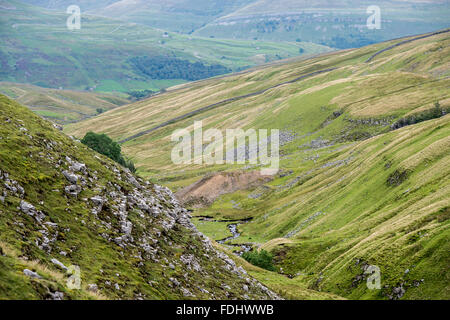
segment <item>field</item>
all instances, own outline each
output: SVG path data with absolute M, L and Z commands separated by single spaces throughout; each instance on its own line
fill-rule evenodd
M 23 2 L 42 7 L 64 11 L 69 6 L 74 4 L 79 5 L 82 11 L 127 21 L 146 25 L 160 29 L 169 30 L 187 34 L 211 21 L 226 14 L 228 14 L 252 2 L 254 0 L 193 0 L 189 1 L 181 0 L 153 0 L 149 1 L 145 0 L 121 1 L 103 0 L 92 1 L 88 0 L 23 0 Z
M 219 64 L 233 71 L 288 57 L 299 56 L 301 47 L 304 55 L 328 51 L 329 47 L 307 43 L 297 43 L 212 39 L 171 33 L 134 23 L 83 14 L 81 18 L 81 29 L 71 31 L 65 26 L 68 16 L 65 12 L 48 10 L 23 4 L 16 1 L 2 0 L 0 8 L 0 34 L 2 45 L 0 51 L 0 81 L 27 83 L 43 87 L 82 90 L 91 90 L 97 92 L 126 92 L 134 90 L 158 90 L 186 82 L 186 79 L 153 79 L 145 76 L 129 62 L 134 57 L 172 57 L 193 62 L 200 62 L 207 65 Z
M 28 107 L 34 112 L 57 123 L 64 124 L 80 121 L 99 114 L 99 111 L 104 112 L 125 104 L 130 102 L 125 95 L 115 95 L 104 93 L 85 92 L 42 88 L 37 86 L 4 82 L 0 82 L 0 93 L 5 95 Z
M 204 36 L 211 36 L 242 39 L 277 40 L 292 41 L 311 41 L 340 49 L 358 47 L 403 36 L 419 34 L 443 28 L 449 27 L 448 16 L 450 9 L 445 1 L 431 1 L 427 2 L 383 0 L 378 2 L 357 0 L 329 1 L 281 0 L 276 1 L 264 0 L 257 0 L 251 4 L 215 20 L 196 30 L 194 34 Z M 367 28 L 366 22 L 371 14 L 367 12 L 367 8 L 375 4 L 380 8 L 381 18 L 381 28 L 373 30 Z
M 448 20 L 450 12 L 447 0 L 429 0 L 425 1 L 407 0 L 342 0 L 338 1 L 320 0 L 311 1 L 305 0 L 189 0 L 167 0 L 99 1 L 94 2 L 83 0 L 74 1 L 64 0 L 53 1 L 47 0 L 23 0 L 29 3 L 55 9 L 64 10 L 71 4 L 78 4 L 84 12 L 105 16 L 174 32 L 205 37 L 233 39 L 281 41 L 308 41 L 336 48 L 352 48 L 404 36 L 424 33 L 450 26 Z M 365 24 L 371 14 L 367 12 L 367 7 L 377 5 L 381 11 L 381 29 L 369 30 Z
M 251 128 L 280 129 L 284 136 L 281 151 L 280 171 L 272 181 L 251 189 L 220 195 L 212 205 L 194 209 L 193 215 L 227 220 L 253 218 L 250 222 L 239 225 L 240 236 L 230 242 L 236 244 L 249 243 L 256 247 L 268 248 L 274 254 L 278 273 L 287 275 L 308 288 L 354 299 L 448 299 L 449 293 L 449 183 L 448 156 L 450 130 L 448 110 L 450 106 L 449 91 L 450 39 L 447 31 L 441 34 L 401 44 L 370 59 L 374 54 L 404 40 L 395 40 L 358 49 L 325 54 L 309 59 L 297 59 L 245 71 L 235 75 L 178 86 L 161 95 L 113 110 L 97 118 L 68 126 L 65 132 L 80 137 L 89 130 L 106 133 L 118 141 L 133 138 L 122 145 L 123 151 L 136 162 L 139 174 L 178 191 L 209 173 L 260 170 L 259 165 L 174 165 L 170 159 L 172 147 L 171 134 L 175 129 L 186 128 L 192 131 L 194 120 L 202 120 L 204 129 Z M 439 117 L 393 130 L 392 125 L 401 119 L 413 115 L 417 117 L 433 108 L 439 102 Z M 368 265 L 376 265 L 381 269 L 382 287 L 379 291 L 366 288 L 364 272 Z M 216 241 L 228 233 L 221 221 L 216 225 L 195 223 Z M 200 109 L 189 117 L 182 116 Z M 214 107 L 201 109 L 217 103 Z

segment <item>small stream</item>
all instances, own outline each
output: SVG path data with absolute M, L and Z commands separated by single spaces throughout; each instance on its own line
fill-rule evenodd
M 252 245 L 250 244 L 226 244 L 226 242 L 236 239 L 242 234 L 237 230 L 238 225 L 244 223 L 249 222 L 247 221 L 245 222 L 230 224 L 227 226 L 230 231 L 233 235 L 224 239 L 216 241 L 218 242 L 218 243 L 230 246 L 242 248 L 240 249 L 243 249 L 238 252 L 239 255 L 242 255 L 242 253 L 250 251 L 252 249 Z
M 200 221 L 223 222 L 233 222 L 227 225 L 227 227 L 232 235 L 229 237 L 216 241 L 217 243 L 232 247 L 241 248 L 236 254 L 241 255 L 245 252 L 249 252 L 252 248 L 252 244 L 236 244 L 226 243 L 238 238 L 242 235 L 238 230 L 238 226 L 242 224 L 250 222 L 253 218 L 242 219 L 238 220 L 215 220 L 211 217 L 204 216 L 200 217 Z
M 233 235 L 224 239 L 216 241 L 219 242 L 217 243 L 223 244 L 228 241 L 229 241 L 237 238 L 242 234 L 238 232 L 237 228 L 238 224 L 230 224 L 227 226 L 230 231 L 232 234 Z

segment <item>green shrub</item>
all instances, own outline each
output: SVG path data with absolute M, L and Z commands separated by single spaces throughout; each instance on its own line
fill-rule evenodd
M 400 119 L 390 127 L 394 130 L 401 128 L 405 126 L 411 125 L 425 121 L 442 117 L 450 112 L 450 108 L 445 108 L 445 109 L 441 107 L 439 102 L 436 102 L 434 107 L 428 110 L 413 114 L 406 117 Z
M 397 169 L 391 174 L 389 176 L 387 180 L 387 185 L 390 186 L 398 186 L 404 182 L 408 177 L 409 173 L 408 170 L 401 170 Z
M 242 256 L 245 260 L 254 265 L 270 271 L 274 271 L 276 270 L 273 264 L 273 255 L 266 251 L 267 250 L 262 250 L 258 251 L 254 250 L 252 251 L 246 252 L 242 254 Z
M 133 162 L 129 159 L 120 158 L 122 159 L 118 161 L 118 163 L 127 168 L 133 173 L 137 172 Z
M 123 157 L 121 153 L 121 149 L 120 145 L 105 134 L 97 134 L 93 132 L 88 132 L 81 141 L 81 142 L 89 147 L 94 150 L 106 156 L 127 168 L 132 172 L 135 173 L 136 169 L 132 161 Z
M 137 100 L 137 101 L 150 97 L 155 94 L 157 93 L 157 92 L 150 90 L 137 90 L 133 91 L 127 92 L 129 95 L 131 100 Z
M 151 56 L 153 57 L 144 56 L 142 57 L 134 57 L 128 60 L 138 71 L 152 79 L 162 80 L 165 79 L 182 79 L 192 81 L 208 78 L 219 75 L 226 74 L 232 71 L 226 67 L 219 64 L 211 65 L 206 65 L 200 62 L 191 62 L 188 60 L 181 59 L 164 56 Z

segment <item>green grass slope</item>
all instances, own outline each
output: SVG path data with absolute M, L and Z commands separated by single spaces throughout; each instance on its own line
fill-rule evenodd
M 31 85 L 4 82 L 0 82 L 0 92 L 19 103 L 28 107 L 37 114 L 58 123 L 63 124 L 79 121 L 94 116 L 98 114 L 98 109 L 102 109 L 103 112 L 131 102 L 125 97 L 104 93 L 100 93 L 76 91 L 52 89 L 44 88 Z
M 247 6 L 219 18 L 196 30 L 194 34 L 204 36 L 211 36 L 241 39 L 280 40 L 289 41 L 310 41 L 338 48 L 353 48 L 398 37 L 423 33 L 449 26 L 447 17 L 450 9 L 447 1 L 407 1 L 385 0 L 380 1 L 354 0 L 334 1 L 280 0 L 276 1 L 264 0 L 257 0 Z M 373 5 L 379 6 L 381 13 L 381 29 L 369 30 L 365 22 L 372 15 L 367 12 L 367 8 Z
M 259 166 L 237 165 L 174 165 L 169 158 L 174 144 L 170 140 L 171 133 L 178 128 L 192 129 L 194 120 L 203 120 L 203 128 L 252 128 L 279 129 L 283 132 L 280 173 L 263 186 L 222 195 L 209 207 L 194 210 L 194 215 L 216 218 L 210 222 L 195 221 L 199 228 L 216 241 L 231 235 L 226 227 L 226 221 L 249 218 L 254 219 L 237 227 L 241 235 L 226 244 L 245 244 L 266 248 L 274 253 L 278 271 L 313 289 L 357 299 L 448 299 L 449 233 L 448 225 L 449 187 L 448 181 L 449 107 L 448 88 L 450 37 L 448 32 L 404 43 L 397 40 L 357 49 L 328 54 L 306 60 L 293 60 L 219 79 L 212 79 L 181 86 L 157 97 L 113 110 L 100 117 L 69 126 L 67 132 L 80 137 L 89 130 L 104 132 L 121 141 L 166 122 L 167 125 L 124 143 L 122 150 L 136 162 L 140 173 L 176 190 L 199 180 L 201 176 L 221 171 L 256 170 Z M 392 126 L 403 118 L 422 118 L 439 101 L 441 107 L 439 117 L 394 130 Z M 380 267 L 382 290 L 369 290 L 366 285 L 364 271 L 368 264 Z M 215 103 L 262 90 L 263 93 L 224 102 L 186 118 L 181 116 Z M 371 56 L 392 46 L 390 50 L 381 52 L 368 62 Z M 311 75 L 295 82 L 285 83 L 306 75 Z
M 3 0 L 0 3 L 0 36 L 1 40 L 0 55 L 0 81 L 26 83 L 44 87 L 83 90 L 93 90 L 99 92 L 126 92 L 136 90 L 157 90 L 186 82 L 184 79 L 146 76 L 131 63 L 131 59 L 138 57 L 176 58 L 193 62 L 201 62 L 206 65 L 221 65 L 233 71 L 271 61 L 300 55 L 300 47 L 307 54 L 328 51 L 328 47 L 307 43 L 279 43 L 259 41 L 213 39 L 176 34 L 129 22 L 90 15 L 82 12 L 81 21 L 81 30 L 67 30 L 66 23 L 69 16 L 65 11 L 55 11 L 27 5 L 17 1 Z
M 224 15 L 232 12 L 254 1 L 255 0 L 229 0 L 225 1 L 219 0 L 153 0 L 140 0 L 128 1 L 102 0 L 98 1 L 82 0 L 22 0 L 27 3 L 51 9 L 57 9 L 64 10 L 69 6 L 74 4 L 79 5 L 82 10 L 92 13 L 137 23 L 143 24 L 162 29 L 183 33 L 188 33 Z
M 295 42 L 299 39 L 341 48 L 357 47 L 397 37 L 423 33 L 449 26 L 448 21 L 449 10 L 448 1 L 442 0 L 425 1 L 407 0 L 380 0 L 375 2 L 368 0 L 343 0 L 339 1 L 319 0 L 312 1 L 304 0 L 187 0 L 163 0 L 103 1 L 71 0 L 24 0 L 24 2 L 49 8 L 64 10 L 71 4 L 79 5 L 84 12 L 106 16 L 185 34 L 192 34 L 208 37 L 235 39 L 285 41 Z M 370 5 L 377 5 L 381 8 L 382 27 L 378 30 L 367 30 L 366 21 L 370 15 L 366 11 Z
M 170 161 L 170 151 L 174 144 L 169 140 L 174 129 L 192 127 L 193 120 L 203 120 L 204 127 L 227 128 L 275 128 L 295 133 L 298 137 L 295 143 L 301 145 L 318 138 L 344 142 L 368 137 L 390 129 L 388 125 L 409 114 L 430 108 L 439 100 L 444 108 L 448 105 L 448 95 L 446 89 L 448 82 L 448 32 L 440 35 L 411 42 L 382 53 L 369 63 L 365 61 L 377 52 L 401 41 L 397 40 L 355 50 L 328 54 L 305 60 L 294 60 L 253 69 L 223 78 L 205 80 L 173 88 L 164 94 L 113 110 L 100 117 L 69 126 L 66 132 L 81 137 L 89 130 L 104 132 L 119 141 L 136 135 L 176 118 L 229 99 L 264 90 L 264 93 L 220 104 L 190 117 L 179 120 L 151 133 L 123 144 L 124 151 L 137 160 L 144 176 L 150 172 L 174 175 L 173 165 Z M 176 166 L 177 170 L 188 172 L 200 168 L 192 166 Z M 316 71 L 332 69 L 334 70 L 307 77 Z M 307 76 L 299 81 L 278 86 L 302 76 Z M 288 151 L 297 149 L 294 144 L 283 147 Z
M 0 229 L 0 299 L 233 299 L 260 299 L 277 298 L 277 296 L 248 275 L 223 253 L 215 250 L 209 241 L 191 225 L 186 209 L 181 208 L 169 190 L 136 178 L 121 167 L 54 129 L 50 123 L 2 95 L 0 99 Z M 69 286 L 73 279 L 74 266 L 79 266 L 81 283 L 79 289 Z
M 449 295 L 448 267 L 449 263 L 449 173 L 448 169 L 449 115 L 439 120 L 432 120 L 373 138 L 336 152 L 329 150 L 319 152 L 315 163 L 309 163 L 305 154 L 297 157 L 297 161 L 305 161 L 302 166 L 289 166 L 298 173 L 300 180 L 292 176 L 286 181 L 279 180 L 270 185 L 272 189 L 256 201 L 250 201 L 242 195 L 229 196 L 255 217 L 252 223 L 241 227 L 244 236 L 240 241 L 263 243 L 270 239 L 286 238 L 290 240 L 280 241 L 273 250 L 277 256 L 277 261 L 285 274 L 298 275 L 312 288 L 335 293 L 350 298 L 364 299 L 371 298 L 448 299 Z M 362 276 L 365 264 L 375 265 L 381 268 L 382 290 L 368 290 Z M 396 287 L 407 291 L 405 295 L 395 296 Z M 218 203 L 212 210 L 218 211 Z M 285 188 L 292 181 L 292 186 Z

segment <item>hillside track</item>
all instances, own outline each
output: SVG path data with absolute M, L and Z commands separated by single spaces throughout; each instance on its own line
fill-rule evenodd
M 395 44 L 381 50 L 377 52 L 367 59 L 366 62 L 367 63 L 371 62 L 374 58 L 383 53 L 390 50 L 405 44 L 415 41 L 431 37 L 437 35 L 450 32 L 450 29 L 445 29 L 447 30 L 444 30 L 417 37 L 399 42 Z
M 339 68 L 328 68 L 303 75 L 291 80 L 283 82 L 261 90 L 244 95 L 238 96 L 224 100 L 218 102 L 201 108 L 179 116 L 164 122 L 161 124 L 152 128 L 138 133 L 123 140 L 119 141 L 119 144 L 122 144 L 148 134 L 154 131 L 180 121 L 224 105 L 233 102 L 255 96 L 263 94 L 268 91 L 279 87 L 284 85 L 291 84 L 310 77 L 329 72 L 330 72 L 335 70 Z
M 325 69 L 302 75 L 294 79 L 280 83 L 264 89 L 244 95 L 238 96 L 224 100 L 218 102 L 198 109 L 163 122 L 159 125 L 143 131 L 124 139 L 118 142 L 121 144 L 131 141 L 160 129 L 169 125 L 219 107 L 236 101 L 263 94 L 268 91 L 279 87 L 285 85 L 297 82 L 306 78 L 333 71 L 339 68 L 337 67 Z M 365 63 L 371 62 L 374 58 L 383 53 L 405 44 L 415 41 L 450 32 L 450 29 L 447 29 L 419 36 L 402 41 L 390 46 L 376 52 L 367 59 Z M 398 41 L 404 38 L 399 38 Z

